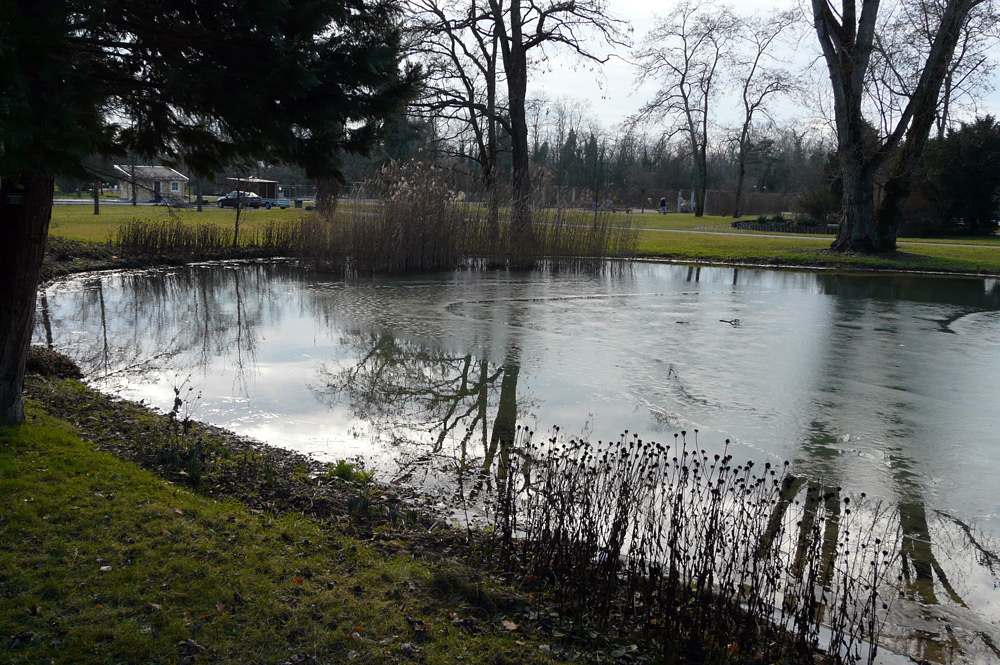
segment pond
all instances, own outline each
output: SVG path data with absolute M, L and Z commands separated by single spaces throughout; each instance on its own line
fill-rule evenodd
M 168 410 L 178 387 L 190 416 L 328 461 L 360 456 L 386 480 L 415 485 L 432 494 L 454 495 L 455 469 L 491 462 L 498 440 L 524 425 L 543 438 L 615 440 L 626 430 L 663 442 L 684 429 L 710 452 L 721 450 L 728 438 L 737 460 L 789 460 L 794 473 L 881 499 L 898 511 L 904 533 L 920 546 L 924 572 L 933 582 L 913 620 L 924 633 L 941 634 L 941 616 L 973 638 L 1000 643 L 1000 562 L 994 553 L 1000 532 L 1000 415 L 996 409 L 1000 370 L 1000 280 L 953 277 L 857 275 L 638 263 L 596 274 L 474 272 L 348 280 L 287 264 L 207 264 L 178 269 L 84 275 L 50 285 L 39 298 L 35 343 L 48 343 L 79 361 L 94 386 Z

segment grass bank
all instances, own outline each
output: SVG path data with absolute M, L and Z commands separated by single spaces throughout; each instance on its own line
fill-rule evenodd
M 639 257 L 650 259 L 864 271 L 934 272 L 1000 275 L 1000 238 L 974 238 L 960 237 L 927 239 L 901 238 L 898 252 L 875 256 L 835 254 L 829 250 L 832 235 L 784 234 L 742 231 L 730 227 L 731 217 L 695 217 L 689 214 L 660 215 L 648 212 L 632 214 L 632 230 L 638 229 L 636 252 Z M 76 241 L 85 241 L 90 245 L 105 244 L 123 225 L 136 219 L 156 224 L 175 221 L 191 226 L 214 226 L 224 230 L 233 226 L 235 211 L 206 207 L 202 214 L 194 210 L 157 207 L 106 206 L 97 217 L 85 206 L 55 206 L 49 236 L 62 240 L 64 248 Z M 311 212 L 273 209 L 244 211 L 241 216 L 241 229 L 250 235 L 264 233 L 277 222 L 309 220 Z M 111 258 L 112 252 L 102 261 L 91 261 L 95 267 L 125 267 L 135 264 L 135 259 Z M 95 253 L 98 249 L 85 249 L 77 242 L 74 254 Z M 78 267 L 57 271 L 64 272 L 88 268 Z
M 206 446 L 211 434 L 91 392 L 72 378 L 30 378 L 27 425 L 0 429 L 0 648 L 5 663 L 327 663 L 356 662 L 493 663 L 612 662 L 626 652 L 641 662 L 643 653 L 616 639 L 580 630 L 516 590 L 463 563 L 451 547 L 448 534 L 435 534 L 422 520 L 351 520 L 332 498 L 356 495 L 359 486 L 340 472 L 315 475 L 294 459 L 271 463 L 271 472 L 240 474 L 249 482 L 235 495 L 224 481 L 226 464 L 237 468 L 240 457 L 267 459 L 267 451 L 233 450 L 217 459 L 217 474 L 202 467 L 200 481 L 193 482 L 189 454 L 196 439 Z M 297 487 L 283 501 L 267 485 Z M 55 404 L 77 422 L 75 426 L 51 413 Z M 173 448 L 188 455 L 182 460 L 167 453 Z

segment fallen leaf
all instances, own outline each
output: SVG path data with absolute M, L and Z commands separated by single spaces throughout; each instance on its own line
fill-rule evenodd
M 292 581 L 297 584 L 301 584 L 304 582 L 303 578 L 299 577 L 294 577 L 293 576 Z
M 106 566 L 102 566 L 98 569 L 102 572 L 108 572 L 114 569 L 113 568 L 113 567 L 109 565 L 104 565 Z
M 191 639 L 187 639 L 178 642 L 177 646 L 181 648 L 193 651 L 202 652 L 206 650 L 206 647 L 203 646 Z
M 226 603 L 218 603 L 216 606 L 216 610 L 220 613 L 225 611 L 227 607 Z
M 156 610 L 158 611 L 162 609 L 160 605 L 159 604 L 151 603 L 150 605 L 151 609 Z
M 173 535 L 172 534 L 168 529 L 164 528 L 161 529 L 161 530 L 163 534 L 164 535 L 169 537 Z
M 356 631 L 351 633 L 350 638 L 351 640 L 356 641 L 360 641 L 363 639 L 361 635 Z
M 509 631 L 514 631 L 518 629 L 519 625 L 512 621 L 504 619 L 501 623 L 503 627 Z

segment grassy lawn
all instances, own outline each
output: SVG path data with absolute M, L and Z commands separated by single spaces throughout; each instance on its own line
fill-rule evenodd
M 729 229 L 730 217 L 704 217 L 699 219 L 691 215 L 654 215 L 635 216 L 633 223 L 636 227 L 663 231 L 640 231 L 638 237 L 638 254 L 643 257 L 682 260 L 716 261 L 736 263 L 743 262 L 799 267 L 815 267 L 860 270 L 897 270 L 1000 274 L 1000 238 L 967 238 L 963 237 L 939 239 L 901 238 L 898 252 L 890 255 L 870 256 L 837 255 L 828 251 L 834 236 L 827 235 L 759 233 Z M 682 234 L 674 231 L 690 231 Z
M 360 538 L 334 523 L 307 518 L 293 512 L 251 510 L 237 501 L 211 499 L 166 481 L 81 439 L 71 425 L 48 414 L 39 404 L 29 400 L 29 423 L 18 428 L 0 427 L 0 652 L 4 663 L 339 663 L 343 662 L 506 663 L 547 663 L 571 657 L 582 662 L 614 661 L 611 654 L 561 641 L 528 617 L 523 597 L 444 554 L 430 558 L 413 556 L 418 547 L 395 545 L 392 531 Z
M 957 245 L 939 243 L 901 244 L 900 251 L 890 255 L 870 256 L 837 255 L 828 251 L 832 238 L 795 235 L 772 237 L 752 235 L 718 235 L 687 233 L 664 233 L 645 231 L 639 233 L 638 252 L 642 257 L 739 263 L 744 262 L 787 266 L 816 267 L 862 270 L 897 270 L 1000 274 L 1000 248 L 972 243 Z
M 729 217 L 696 217 L 692 214 L 660 215 L 652 211 L 632 214 L 633 227 L 643 229 L 638 236 L 638 255 L 647 258 L 764 264 L 797 267 L 816 267 L 861 270 L 897 270 L 1000 274 L 1000 237 L 982 238 L 961 237 L 929 239 L 900 238 L 900 251 L 888 256 L 846 256 L 828 253 L 832 235 L 756 233 L 731 229 Z M 54 206 L 50 234 L 68 239 L 101 242 L 107 241 L 120 224 L 135 219 L 154 221 L 178 220 L 187 224 L 213 224 L 230 228 L 235 222 L 235 210 L 206 206 L 201 214 L 192 209 L 175 209 L 163 207 L 104 206 L 96 217 L 87 206 Z M 241 226 L 248 230 L 261 229 L 270 222 L 300 219 L 311 213 L 301 210 L 246 210 L 241 217 Z
M 144 206 L 110 205 L 100 207 L 100 215 L 94 215 L 92 206 L 60 205 L 54 206 L 50 226 L 50 235 L 76 240 L 95 242 L 106 242 L 120 225 L 135 219 L 146 221 L 180 221 L 186 224 L 213 224 L 226 227 L 233 227 L 235 220 L 235 210 L 231 208 L 219 209 L 213 204 L 206 204 L 201 214 L 193 208 L 172 208 L 164 206 Z M 273 208 L 269 210 L 261 209 L 245 209 L 241 214 L 241 226 L 248 229 L 261 228 L 270 222 L 296 219 L 307 213 L 302 210 Z

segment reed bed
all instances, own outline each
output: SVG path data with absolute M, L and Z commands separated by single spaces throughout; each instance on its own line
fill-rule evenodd
M 447 270 L 466 267 L 489 268 L 533 268 L 542 264 L 554 268 L 596 266 L 609 259 L 634 257 L 638 233 L 631 228 L 630 216 L 608 211 L 533 210 L 530 230 L 513 233 L 508 206 L 490 207 L 464 200 L 449 189 L 445 172 L 433 166 L 410 162 L 387 165 L 371 185 L 376 201 L 370 206 L 355 206 L 331 215 L 309 215 L 296 220 L 271 222 L 262 228 L 241 228 L 234 244 L 232 228 L 212 224 L 186 225 L 178 221 L 157 222 L 136 220 L 121 225 L 110 243 L 116 251 L 134 256 L 155 256 L 215 258 L 291 256 L 309 260 L 324 268 L 341 270 L 350 275 Z
M 507 457 L 492 507 L 492 529 L 487 552 L 495 563 L 529 583 L 542 586 L 597 624 L 625 626 L 649 636 L 662 646 L 665 662 L 730 663 L 753 662 L 810 662 L 817 649 L 826 652 L 829 663 L 872 662 L 889 604 L 885 583 L 898 571 L 898 519 L 875 503 L 793 477 L 784 465 L 735 464 L 728 451 L 711 455 L 680 433 L 669 446 L 625 434 L 615 443 L 564 441 L 554 437 L 539 445 L 528 430 L 519 428 L 513 448 L 521 454 Z
M 190 225 L 177 221 L 152 221 L 135 219 L 120 225 L 109 243 L 116 251 L 133 256 L 165 256 L 181 258 L 232 258 L 250 256 L 276 256 L 289 255 L 300 235 L 294 223 L 271 223 L 260 229 L 241 229 L 234 247 L 232 228 L 211 224 Z
M 446 174 L 436 167 L 413 162 L 389 164 L 371 186 L 376 198 L 374 206 L 358 206 L 328 217 L 318 217 L 300 225 L 295 254 L 352 274 L 445 270 L 466 267 L 496 268 L 501 267 L 530 268 L 555 261 L 566 267 L 634 256 L 637 236 L 627 216 L 607 211 L 592 213 L 544 210 L 533 211 L 530 232 L 515 233 L 509 221 L 509 205 L 493 208 L 465 200 L 449 189 Z

